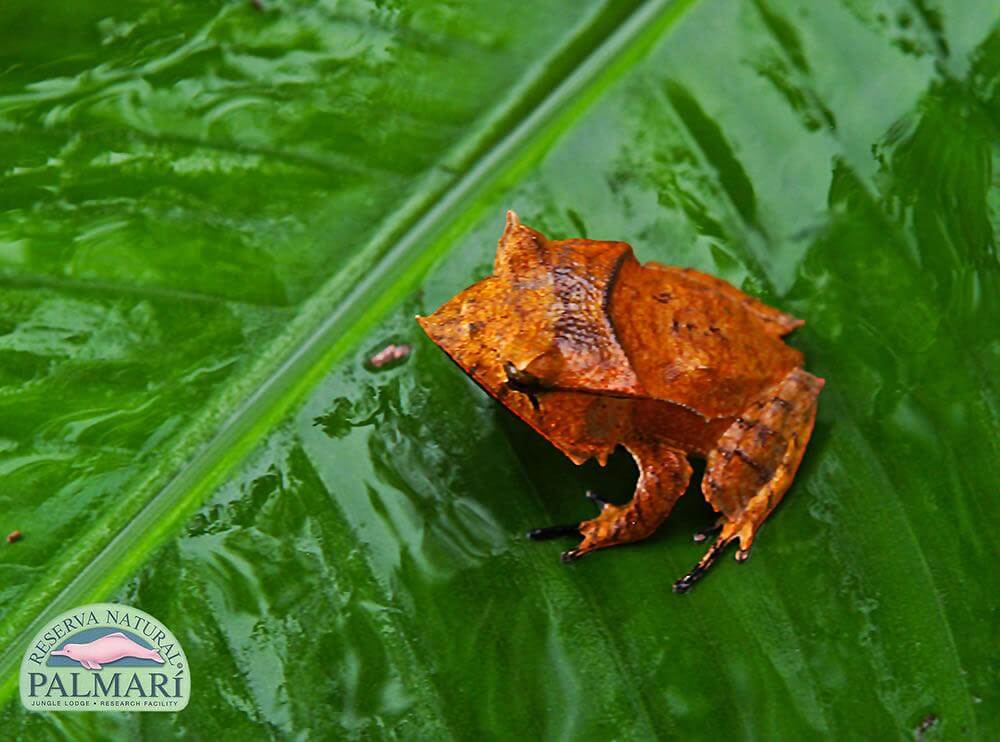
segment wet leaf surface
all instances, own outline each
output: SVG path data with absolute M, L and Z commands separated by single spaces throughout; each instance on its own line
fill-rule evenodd
M 249 3 L 50 3 L 40 19 L 32 3 L 14 2 L 0 8 L 0 25 L 8 42 L 0 53 L 0 164 L 0 433 L 0 515 L 26 535 L 18 549 L 0 551 L 0 647 L 17 641 L 60 591 L 82 579 L 81 593 L 97 587 L 85 570 L 123 531 L 148 532 L 190 512 L 179 501 L 200 502 L 190 484 L 164 489 L 192 468 L 192 460 L 344 296 L 345 290 L 391 246 L 392 236 L 434 201 L 547 86 L 547 76 L 563 74 L 597 35 L 629 9 L 585 2 L 575 23 L 565 23 L 566 2 L 525 10 L 519 19 L 531 30 L 490 20 L 486 4 L 412 7 L 372 2 L 268 4 L 263 13 Z M 125 575 L 146 560 L 141 548 L 106 559 Z M 139 528 L 133 519 L 151 506 L 161 511 Z M 1 664 L 6 672 L 16 652 L 5 652 Z

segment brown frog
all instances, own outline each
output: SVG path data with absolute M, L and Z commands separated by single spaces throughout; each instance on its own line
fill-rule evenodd
M 803 356 L 780 339 L 804 322 L 770 307 L 720 279 L 693 270 L 637 261 L 628 243 L 582 239 L 550 241 L 509 212 L 491 275 L 461 292 L 428 317 L 417 317 L 426 334 L 481 386 L 579 465 L 593 456 L 603 466 L 616 446 L 624 446 L 636 461 L 640 474 L 632 500 L 623 506 L 607 503 L 588 493 L 601 506 L 598 517 L 575 524 L 537 529 L 528 535 L 535 540 L 576 534 L 583 541 L 562 555 L 568 562 L 596 549 L 640 540 L 652 535 L 687 488 L 691 472 L 689 455 L 707 460 L 701 491 L 720 516 L 715 526 L 695 536 L 699 541 L 718 530 L 717 540 L 689 574 L 674 583 L 676 592 L 686 591 L 736 538 L 739 542 L 736 560 L 745 561 L 757 532 L 792 483 L 814 425 L 817 397 L 825 381 L 803 370 Z

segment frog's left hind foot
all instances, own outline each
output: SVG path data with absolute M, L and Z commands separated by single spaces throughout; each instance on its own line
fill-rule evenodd
M 537 540 L 575 535 L 582 536 L 580 545 L 561 554 L 564 562 L 572 561 L 593 550 L 641 540 L 651 535 L 669 514 L 675 502 L 686 490 L 692 470 L 684 452 L 654 442 L 639 441 L 627 443 L 626 447 L 635 459 L 640 471 L 640 475 L 633 498 L 627 504 L 619 506 L 602 500 L 591 492 L 587 495 L 602 509 L 596 518 L 579 523 L 539 529 L 529 532 L 528 537 Z
M 756 532 L 782 498 L 792 482 L 813 429 L 816 411 L 816 398 L 825 382 L 797 367 L 749 407 L 720 438 L 715 449 L 707 456 L 707 465 L 702 484 L 703 494 L 716 511 L 721 513 L 721 530 L 716 541 L 692 571 L 674 584 L 674 592 L 685 592 L 714 563 L 728 544 L 738 538 L 740 543 L 736 556 L 737 561 L 746 561 Z

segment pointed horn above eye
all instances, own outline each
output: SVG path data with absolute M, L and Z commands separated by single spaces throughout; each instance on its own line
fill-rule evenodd
M 504 230 L 499 240 L 496 254 L 494 262 L 494 273 L 498 274 L 503 270 L 503 266 L 505 262 L 505 253 L 509 247 L 516 241 L 515 235 L 520 231 L 521 223 L 516 213 L 512 210 L 507 210 Z
M 506 213 L 505 227 L 500 240 L 501 243 L 519 231 L 522 225 L 518 215 L 512 210 L 508 210 Z
M 494 276 L 509 272 L 516 262 L 519 266 L 517 270 L 522 277 L 539 259 L 538 252 L 545 238 L 531 228 L 523 225 L 514 210 L 508 210 L 506 217 L 505 228 L 498 242 L 498 246 L 494 263 Z

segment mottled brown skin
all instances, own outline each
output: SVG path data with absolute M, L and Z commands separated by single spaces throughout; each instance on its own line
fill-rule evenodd
M 460 293 L 428 317 L 417 317 L 427 334 L 479 384 L 578 464 L 595 457 L 602 466 L 616 446 L 624 446 L 633 456 L 641 473 L 632 500 L 620 506 L 597 500 L 602 512 L 592 520 L 534 531 L 536 539 L 578 533 L 582 542 L 562 555 L 567 562 L 596 549 L 645 539 L 660 525 L 687 487 L 691 473 L 689 454 L 708 462 L 701 490 L 719 516 L 717 540 L 691 573 L 674 584 L 678 593 L 689 588 L 732 540 L 739 539 L 738 561 L 745 561 L 756 533 L 790 486 L 813 428 L 817 395 L 825 382 L 803 370 L 801 354 L 780 339 L 803 322 L 757 301 L 724 281 L 693 270 L 638 262 L 627 243 L 578 239 L 550 241 L 509 212 L 491 275 Z

